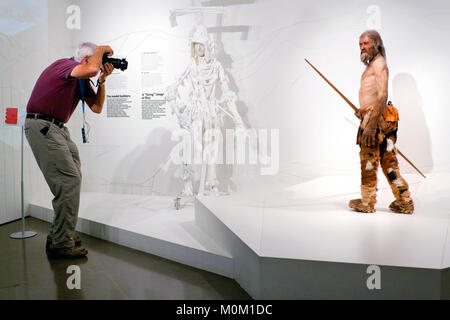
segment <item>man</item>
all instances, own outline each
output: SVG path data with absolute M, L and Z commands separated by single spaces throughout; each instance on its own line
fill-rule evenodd
M 54 218 L 47 241 L 48 252 L 55 256 L 71 258 L 77 258 L 86 256 L 87 250 L 81 247 L 81 240 L 74 237 L 78 214 L 82 176 L 79 154 L 76 146 L 72 141 L 68 130 L 64 125 L 70 118 L 81 98 L 81 86 L 84 86 L 84 99 L 94 113 L 101 113 L 105 98 L 105 90 L 104 85 L 106 77 L 111 74 L 114 68 L 110 63 L 102 64 L 103 54 L 112 55 L 114 51 L 108 46 L 97 46 L 91 43 L 82 43 L 78 48 L 74 57 L 70 59 L 62 59 L 58 60 L 45 69 L 37 81 L 33 90 L 27 106 L 27 118 L 25 124 L 25 134 L 38 164 L 53 195 Z M 97 93 L 92 89 L 88 79 L 97 75 L 101 71 L 98 81 L 98 88 Z
M 390 204 L 390 209 L 396 213 L 411 214 L 415 208 L 410 195 L 407 182 L 401 177 L 394 145 L 396 140 L 398 125 L 398 114 L 396 109 L 390 104 L 386 106 L 388 94 L 388 80 L 389 72 L 386 62 L 386 55 L 382 39 L 377 31 L 370 30 L 363 33 L 360 37 L 359 44 L 361 52 L 361 61 L 367 66 L 361 78 L 361 85 L 359 93 L 360 107 L 357 117 L 361 119 L 361 125 L 359 129 L 357 142 L 360 146 L 361 180 L 361 199 L 351 200 L 348 206 L 359 212 L 371 213 L 375 211 L 378 163 L 381 163 L 382 169 L 390 185 L 396 200 Z

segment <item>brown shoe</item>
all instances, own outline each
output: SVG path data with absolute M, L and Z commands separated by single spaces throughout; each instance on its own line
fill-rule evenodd
M 349 207 L 355 210 L 356 211 L 366 213 L 372 213 L 376 212 L 374 206 L 369 205 L 365 205 L 363 204 L 361 199 L 353 199 L 355 200 L 350 200 L 349 205 Z
M 405 214 L 412 214 L 414 210 L 414 204 L 412 200 L 410 201 L 406 201 L 396 200 L 392 202 L 389 207 L 394 213 Z
M 82 258 L 86 257 L 86 256 L 88 252 L 87 250 L 81 247 L 75 246 L 67 248 L 67 247 L 56 248 L 51 245 L 50 245 L 48 251 L 47 249 L 47 254 L 49 258 L 60 258 L 73 259 Z
M 73 238 L 75 245 L 76 246 L 80 247 L 81 245 L 81 238 L 78 236 L 76 236 Z M 50 245 L 52 242 L 52 241 L 49 235 L 47 236 L 46 245 L 46 250 L 48 250 Z

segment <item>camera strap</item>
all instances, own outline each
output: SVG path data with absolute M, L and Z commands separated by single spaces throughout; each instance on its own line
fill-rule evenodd
M 84 79 L 78 79 L 80 88 L 82 104 L 83 119 L 82 136 L 83 143 L 88 143 L 89 133 L 90 129 L 89 125 L 86 120 L 85 111 L 85 84 L 86 80 Z

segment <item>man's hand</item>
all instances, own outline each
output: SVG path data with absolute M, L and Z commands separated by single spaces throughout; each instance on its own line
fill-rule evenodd
M 362 144 L 367 147 L 375 147 L 376 140 L 375 137 L 376 133 L 376 129 L 368 125 L 364 130 L 363 132 L 362 139 Z
M 100 83 L 103 83 L 106 79 L 106 77 L 110 75 L 114 70 L 114 66 L 110 63 L 106 63 L 102 65 L 100 69 L 101 69 L 101 73 L 98 80 L 99 80 Z
M 105 52 L 108 56 L 112 56 L 114 52 L 113 51 L 111 47 L 109 46 L 97 46 L 96 50 L 100 50 L 102 57 Z

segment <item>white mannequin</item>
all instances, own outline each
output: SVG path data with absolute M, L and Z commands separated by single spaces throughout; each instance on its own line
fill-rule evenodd
M 166 99 L 170 104 L 178 119 L 180 127 L 189 130 L 192 138 L 194 153 L 199 152 L 202 160 L 201 165 L 200 184 L 198 194 L 206 195 L 213 194 L 218 195 L 218 181 L 216 175 L 216 157 L 218 150 L 218 141 L 214 137 L 213 131 L 221 129 L 223 115 L 228 114 L 234 121 L 235 125 L 239 130 L 244 128 L 242 120 L 237 111 L 235 102 L 237 98 L 236 94 L 229 89 L 228 79 L 220 62 L 215 58 L 214 41 L 209 37 L 205 26 L 200 24 L 195 27 L 191 43 L 191 62 L 183 74 L 166 92 Z M 184 163 L 183 170 L 184 189 L 179 196 L 193 196 L 193 174 L 198 173 L 195 166 Z M 219 85 L 222 95 L 221 99 L 216 99 L 216 89 Z M 184 88 L 187 93 L 182 96 L 188 98 L 181 98 L 179 92 L 180 87 Z M 228 111 L 223 110 L 224 105 Z M 193 170 L 189 170 L 191 166 Z

